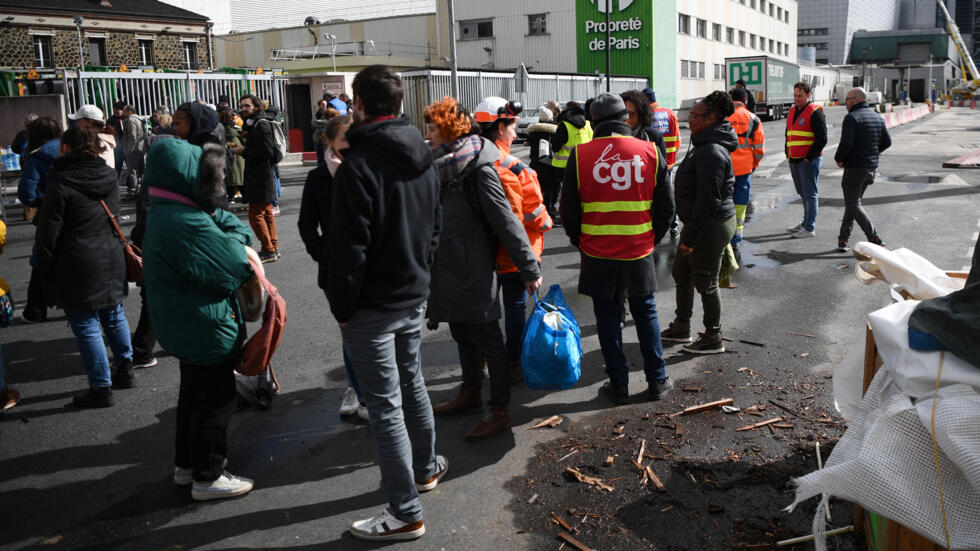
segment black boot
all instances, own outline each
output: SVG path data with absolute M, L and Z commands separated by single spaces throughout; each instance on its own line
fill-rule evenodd
M 73 403 L 76 407 L 85 408 L 101 408 L 112 407 L 114 403 L 113 393 L 109 387 L 91 388 L 84 392 L 75 395 L 73 399 Z
M 134 388 L 136 385 L 133 364 L 131 360 L 124 359 L 117 367 L 115 372 L 112 377 L 113 388 L 121 389 Z

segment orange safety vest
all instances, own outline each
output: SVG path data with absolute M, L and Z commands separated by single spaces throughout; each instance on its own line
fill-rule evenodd
M 496 146 L 501 150 L 500 158 L 494 164 L 514 213 L 522 222 L 533 251 L 540 262 L 543 249 L 543 235 L 552 228 L 553 222 L 545 207 L 536 172 L 510 153 L 504 145 L 497 141 Z M 497 273 L 515 272 L 519 270 L 501 244 L 497 254 Z
M 814 142 L 814 134 L 811 122 L 811 117 L 814 112 L 822 107 L 813 103 L 808 103 L 800 113 L 795 104 L 790 110 L 787 118 L 786 135 L 786 145 L 788 149 L 790 158 L 795 159 L 804 158 L 809 153 L 810 149 Z
M 582 210 L 582 221 L 579 245 L 582 252 L 592 257 L 619 260 L 635 260 L 649 255 L 654 249 L 654 236 L 651 211 L 658 173 L 658 148 L 654 144 L 627 136 L 609 136 L 576 146 L 576 171 Z
M 676 161 L 677 153 L 682 145 L 677 118 L 673 111 L 667 108 L 661 107 L 657 101 L 650 104 L 654 120 L 654 126 L 656 126 L 662 135 L 665 145 L 665 160 L 668 168 L 672 168 Z
M 735 176 L 742 176 L 750 174 L 757 168 L 764 155 L 764 131 L 760 119 L 748 110 L 742 102 L 735 101 L 735 112 L 728 119 L 738 138 L 738 145 L 736 151 L 731 153 L 732 166 Z

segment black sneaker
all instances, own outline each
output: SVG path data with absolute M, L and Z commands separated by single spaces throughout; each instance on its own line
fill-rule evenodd
M 884 247 L 886 246 L 885 242 L 883 242 L 879 236 L 876 236 L 871 239 L 868 241 L 874 244 L 879 246 Z
M 838 240 L 837 252 L 847 252 L 849 249 L 847 245 L 847 240 L 842 240 Z
M 724 353 L 725 351 L 720 333 L 713 334 L 705 333 L 698 338 L 695 342 L 686 345 L 682 347 L 682 351 L 690 353 L 701 354 L 711 354 Z
M 669 327 L 661 332 L 661 340 L 663 341 L 683 343 L 688 343 L 692 342 L 690 327 L 690 323 L 683 323 L 676 320 L 670 323 Z
M 275 262 L 278 258 L 276 251 L 261 251 L 259 254 L 260 261 L 263 263 Z
M 73 403 L 76 407 L 85 408 L 104 408 L 114 406 L 114 399 L 112 391 L 108 386 L 101 388 L 91 388 L 84 392 L 75 395 L 73 399 Z
M 114 388 L 123 389 L 133 388 L 136 386 L 134 369 L 133 364 L 130 360 L 124 360 L 116 369 L 112 377 L 112 384 Z
M 647 401 L 658 401 L 665 397 L 674 387 L 673 381 L 668 376 L 663 382 L 653 383 L 649 383 L 647 391 Z
M 602 386 L 600 390 L 604 396 L 613 402 L 617 405 L 625 405 L 629 403 L 629 395 L 627 386 L 619 385 L 614 385 L 610 382 L 608 382 Z

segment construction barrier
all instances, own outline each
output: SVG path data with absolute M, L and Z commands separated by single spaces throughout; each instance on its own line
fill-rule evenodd
M 891 112 L 883 114 L 887 127 L 890 128 L 904 124 L 906 124 L 930 114 L 932 110 L 930 105 L 923 105 L 918 107 L 907 109 L 897 112 Z
M 976 109 L 976 99 L 972 99 L 968 100 L 948 100 L 948 108 L 957 107 L 968 107 L 971 109 Z

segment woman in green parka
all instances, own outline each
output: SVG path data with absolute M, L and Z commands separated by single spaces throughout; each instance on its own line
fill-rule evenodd
M 144 183 L 151 198 L 143 244 L 144 278 L 150 317 L 160 344 L 179 360 L 181 378 L 177 410 L 174 483 L 192 486 L 191 496 L 196 500 L 218 499 L 244 494 L 252 488 L 252 481 L 226 472 L 227 459 L 227 428 L 234 410 L 236 393 L 234 369 L 246 336 L 244 320 L 234 292 L 254 275 L 243 246 L 250 244 L 251 231 L 231 213 L 216 207 L 225 201 L 225 146 L 212 137 L 193 135 L 188 140 L 164 140 L 149 149 Z

